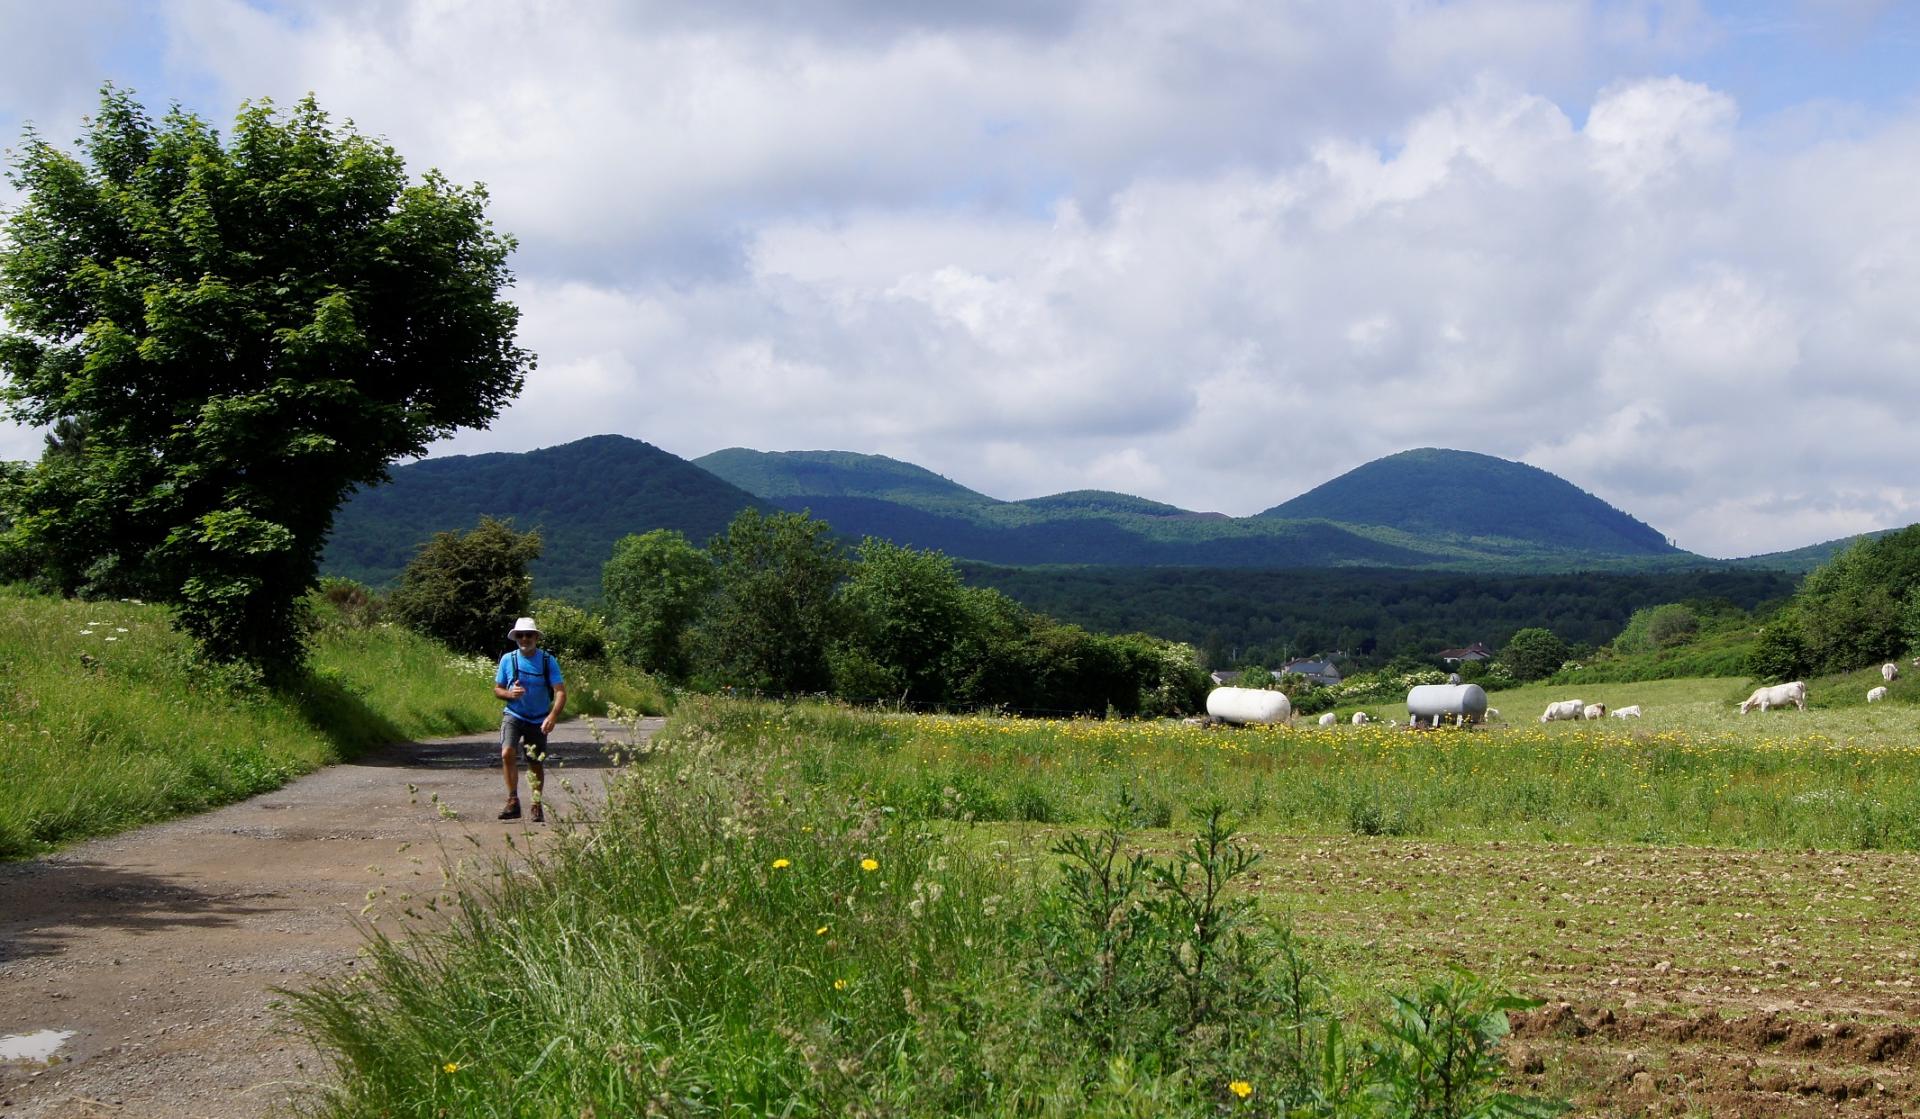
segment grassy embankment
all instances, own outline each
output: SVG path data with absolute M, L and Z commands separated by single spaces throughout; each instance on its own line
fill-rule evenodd
M 307 678 L 298 685 L 270 690 L 195 657 L 189 642 L 169 627 L 164 608 L 127 602 L 76 602 L 0 590 L 0 659 L 7 667 L 0 681 L 0 769 L 8 778 L 7 794 L 0 798 L 0 858 L 19 858 L 74 839 L 111 832 L 266 792 L 305 772 L 384 743 L 486 730 L 497 725 L 499 704 L 487 687 L 491 664 L 455 656 L 437 644 L 394 627 L 323 630 L 313 645 Z M 604 713 L 608 701 L 660 710 L 660 697 L 639 680 L 605 680 L 576 668 L 575 711 Z

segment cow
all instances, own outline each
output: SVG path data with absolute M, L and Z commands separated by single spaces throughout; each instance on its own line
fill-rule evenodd
M 1888 693 L 1888 689 L 1885 685 L 1872 688 L 1867 694 L 1867 703 L 1873 703 L 1884 699 Z
M 1485 714 L 1485 720 L 1489 722 L 1497 720 L 1500 716 L 1499 708 L 1489 707 Z
M 1588 721 L 1603 719 L 1607 716 L 1607 706 L 1601 702 L 1584 706 L 1582 710 L 1581 719 Z
M 1337 725 L 1338 719 L 1337 715 L 1333 712 L 1328 712 L 1321 715 L 1318 720 L 1318 725 L 1324 727 Z
M 1774 707 L 1781 707 L 1791 703 L 1803 712 L 1806 707 L 1806 685 L 1798 680 L 1778 685 L 1758 687 L 1748 698 L 1739 705 L 1739 713 L 1744 714 L 1756 706 L 1763 713 Z
M 1356 711 L 1351 718 L 1351 724 L 1357 726 L 1366 724 L 1372 721 L 1365 711 Z
M 1584 701 L 1578 699 L 1549 703 L 1540 720 L 1541 724 L 1559 720 L 1576 720 L 1581 718 L 1585 707 Z
M 1616 718 L 1637 718 L 1642 717 L 1642 709 L 1638 704 L 1612 709 L 1611 715 Z
M 1881 673 L 1884 681 L 1890 683 L 1897 679 L 1899 675 L 1899 671 L 1896 664 L 1892 662 L 1886 662 L 1881 669 Z

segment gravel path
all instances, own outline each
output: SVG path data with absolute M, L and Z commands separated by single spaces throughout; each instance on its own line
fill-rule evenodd
M 275 792 L 211 812 L 72 847 L 42 860 L 0 865 L 0 1037 L 72 1030 L 53 1063 L 0 1060 L 0 1117 L 251 1117 L 284 1112 L 294 1093 L 326 1072 L 312 1052 L 287 1034 L 272 991 L 350 972 L 361 944 L 369 891 L 432 893 L 449 858 L 501 850 L 509 834 L 522 841 L 546 830 L 540 825 L 494 820 L 503 797 L 494 733 L 398 746 L 311 774 Z M 550 805 L 563 814 L 597 791 L 605 769 L 584 721 L 559 726 L 552 739 L 563 768 L 548 770 Z M 641 732 L 650 735 L 662 720 L 645 720 Z M 561 790 L 556 775 L 569 778 L 575 792 Z

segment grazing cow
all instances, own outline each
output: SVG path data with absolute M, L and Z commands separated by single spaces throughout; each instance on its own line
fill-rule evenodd
M 1642 717 L 1642 708 L 1637 704 L 1614 709 L 1611 713 L 1614 718 L 1637 718 Z
M 1581 718 L 1587 721 L 1602 719 L 1606 717 L 1608 708 L 1602 702 L 1583 706 Z
M 1888 689 L 1885 685 L 1872 688 L 1867 694 L 1867 703 L 1873 703 L 1884 699 L 1888 693 Z
M 1365 711 L 1356 711 L 1351 718 L 1351 724 L 1357 726 L 1366 724 L 1372 721 Z
M 1485 714 L 1485 720 L 1489 722 L 1499 719 L 1500 713 L 1498 708 L 1489 707 Z
M 1739 713 L 1744 714 L 1756 706 L 1763 713 L 1774 707 L 1782 707 L 1790 703 L 1803 712 L 1806 706 L 1806 686 L 1803 682 L 1796 681 L 1778 685 L 1761 687 L 1755 690 L 1750 697 L 1739 705 Z
M 1890 683 L 1898 678 L 1899 672 L 1896 664 L 1892 662 L 1888 662 L 1882 665 L 1881 673 L 1884 681 Z
M 1318 720 L 1318 725 L 1323 727 L 1336 725 L 1338 720 L 1337 715 L 1333 712 L 1328 712 L 1321 715 Z
M 1581 718 L 1585 708 L 1584 702 L 1578 699 L 1549 703 L 1540 719 L 1541 723 L 1563 720 L 1577 720 Z

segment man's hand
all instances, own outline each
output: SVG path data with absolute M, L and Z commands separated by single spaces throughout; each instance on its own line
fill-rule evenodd
M 548 716 L 543 720 L 541 728 L 543 734 L 550 734 L 554 728 L 556 721 L 556 713 L 550 712 Z
M 515 681 L 506 688 L 509 699 L 517 699 L 524 695 L 526 691 L 525 686 Z

